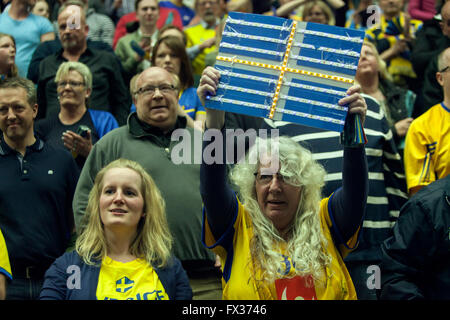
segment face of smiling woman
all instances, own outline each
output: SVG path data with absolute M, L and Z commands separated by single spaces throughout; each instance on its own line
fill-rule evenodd
M 128 229 L 134 233 L 140 220 L 144 215 L 144 200 L 141 192 L 142 182 L 140 175 L 132 169 L 126 168 L 112 168 L 105 173 L 103 180 L 103 185 L 99 202 L 101 219 L 104 226 L 105 230 L 113 230 L 116 228 Z

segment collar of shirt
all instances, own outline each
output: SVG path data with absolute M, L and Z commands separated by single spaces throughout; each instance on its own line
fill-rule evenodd
M 210 27 L 208 25 L 202 18 L 200 21 L 200 22 L 204 29 L 215 29 L 218 24 L 220 23 L 220 19 L 218 18 L 216 18 L 214 25 Z
M 80 63 L 82 58 L 82 57 L 87 56 L 92 56 L 93 54 L 93 53 L 92 49 L 87 46 L 85 51 L 81 54 L 79 61 Z M 66 61 L 68 60 L 64 57 L 63 56 L 64 48 L 62 48 L 57 52 L 57 56 L 58 60 L 62 60 Z
M 17 152 L 8 145 L 4 139 L 2 135 L 1 137 L 0 146 L 0 155 L 5 156 L 11 154 L 16 154 Z M 44 146 L 44 142 L 36 136 L 35 135 L 36 140 L 34 144 L 31 145 L 26 147 L 27 151 L 30 150 L 33 152 L 38 152 L 42 150 Z
M 138 138 L 146 137 L 150 137 L 156 139 L 159 143 L 161 145 L 166 147 L 170 144 L 172 132 L 177 129 L 182 128 L 186 128 L 187 121 L 185 117 L 179 116 L 177 118 L 174 128 L 165 134 L 160 128 L 150 125 L 142 121 L 137 117 L 137 113 L 135 112 L 129 116 L 128 121 L 128 126 L 130 134 Z

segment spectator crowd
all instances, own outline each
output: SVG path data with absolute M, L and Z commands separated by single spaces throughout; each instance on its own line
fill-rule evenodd
M 0 27 L 0 300 L 69 299 L 133 300 L 310 299 L 360 299 L 365 300 L 450 299 L 450 1 L 438 0 L 63 0 L 5 0 L 1 2 Z M 354 84 L 339 104 L 348 105 L 348 114 L 360 114 L 367 138 L 366 145 L 352 148 L 339 144 L 339 133 L 294 124 L 204 108 L 205 99 L 216 94 L 221 73 L 214 67 L 228 13 L 235 11 L 357 29 L 366 31 Z M 182 141 L 189 159 L 209 150 L 215 141 L 209 132 L 218 132 L 235 150 L 239 140 L 225 134 L 226 130 L 277 129 L 283 138 L 276 142 L 280 152 L 275 171 L 268 171 L 267 164 L 274 162 L 273 155 L 250 168 L 234 159 L 229 166 L 194 161 L 178 163 L 172 156 L 180 149 L 174 135 L 181 129 L 187 132 Z M 250 156 L 262 142 L 259 137 L 255 143 L 245 142 Z M 81 277 L 72 284 L 68 280 L 74 266 Z M 199 151 L 195 139 L 203 136 L 203 149 Z

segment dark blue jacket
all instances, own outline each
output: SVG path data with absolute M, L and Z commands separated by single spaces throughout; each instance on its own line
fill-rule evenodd
M 380 267 L 382 271 L 381 276 L 382 286 L 380 299 L 399 300 L 426 299 L 450 300 L 450 174 L 448 177 L 437 180 L 419 191 L 402 207 L 399 218 L 393 230 L 393 236 L 385 241 L 382 246 L 383 259 Z
M 40 300 L 96 300 L 96 294 L 98 281 L 100 270 L 100 264 L 96 265 L 89 265 L 85 264 L 76 252 L 72 251 L 65 254 L 56 260 L 46 272 L 44 282 L 40 296 Z M 192 293 L 186 273 L 182 267 L 180 261 L 174 256 L 168 266 L 162 269 L 154 268 L 170 300 L 188 300 L 192 299 Z M 79 289 L 76 288 L 70 289 L 76 283 L 72 281 L 76 274 L 77 267 L 79 268 L 80 284 Z

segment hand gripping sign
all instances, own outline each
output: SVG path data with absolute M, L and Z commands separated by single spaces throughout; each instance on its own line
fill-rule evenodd
M 215 66 L 222 73 L 216 96 L 208 98 L 205 107 L 214 109 L 283 121 L 292 122 L 323 129 L 341 132 L 341 143 L 351 146 L 365 143 L 364 132 L 359 117 L 347 117 L 348 106 L 339 106 L 338 101 L 345 96 L 348 88 L 353 85 L 364 36 L 364 31 L 312 23 L 301 22 L 277 17 L 231 12 L 226 21 Z

